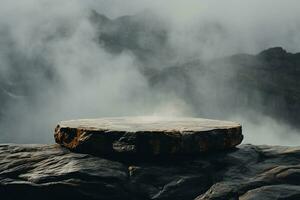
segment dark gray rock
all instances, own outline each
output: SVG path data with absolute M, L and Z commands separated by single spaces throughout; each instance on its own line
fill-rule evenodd
M 289 53 L 281 47 L 275 47 L 265 50 L 258 54 L 258 56 L 264 59 L 270 60 L 271 59 L 284 59 L 289 55 L 293 55 Z
M 278 199 L 282 200 L 295 199 L 300 199 L 300 186 L 290 185 L 272 185 L 268 186 L 265 186 L 255 189 L 249 191 L 244 195 L 239 198 L 241 200 L 269 200 Z
M 6 199 L 16 199 L 20 197 L 27 199 L 52 199 L 56 198 L 91 199 L 115 199 L 128 198 L 132 193 L 128 192 L 127 181 L 127 167 L 121 163 L 95 157 L 83 154 L 78 154 L 72 153 L 67 150 L 56 145 L 0 145 L 0 190 L 1 198 Z
M 299 199 L 300 191 L 299 187 L 300 165 L 300 148 L 242 145 L 235 150 L 205 154 L 196 156 L 183 156 L 156 158 L 147 161 L 135 160 L 129 157 L 120 158 L 112 160 L 85 154 L 73 153 L 58 145 L 24 145 L 2 144 L 0 148 L 0 193 L 2 199 L 61 199 L 65 198 L 78 199 L 168 199 L 183 200 L 195 199 L 199 200 L 222 199 L 239 199 L 243 200 L 258 199 Z

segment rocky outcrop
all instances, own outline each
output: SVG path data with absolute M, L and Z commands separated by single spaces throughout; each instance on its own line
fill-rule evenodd
M 171 158 L 156 158 L 146 161 L 135 160 L 128 157 L 121 159 L 106 159 L 86 154 L 74 153 L 58 145 L 24 145 L 2 144 L 0 148 L 0 189 L 1 199 L 72 199 L 127 199 L 134 200 L 161 199 L 188 200 L 193 199 L 202 200 L 231 199 L 235 200 L 284 199 L 295 200 L 300 198 L 300 186 L 299 182 L 300 174 L 300 148 L 244 145 L 232 150 L 204 154 L 196 156 L 179 156 Z
M 276 120 L 287 123 L 299 128 L 300 96 L 300 84 L 299 80 L 300 74 L 300 53 L 290 53 L 280 47 L 275 47 L 263 51 L 256 55 L 242 54 L 238 54 L 231 56 L 212 60 L 208 62 L 199 60 L 189 61 L 185 63 L 168 67 L 151 75 L 149 79 L 150 85 L 157 89 L 161 90 L 166 94 L 175 94 L 183 99 L 191 106 L 194 113 L 203 115 L 207 115 L 214 118 L 228 119 L 234 116 L 242 116 L 246 118 L 252 118 L 252 116 L 248 116 L 246 111 L 250 111 L 269 116 Z
M 95 27 L 98 33 L 97 42 L 109 52 L 118 54 L 124 51 L 129 51 L 133 53 L 140 62 L 151 65 L 156 65 L 162 62 L 166 62 L 166 56 L 170 56 L 173 51 L 169 46 L 168 41 L 168 23 L 157 16 L 148 9 L 143 12 L 132 16 L 128 15 L 122 16 L 114 19 L 110 19 L 105 16 L 100 14 L 93 10 L 90 15 L 90 21 Z
M 263 51 L 258 54 L 258 57 L 262 57 L 260 58 L 268 60 L 275 59 L 284 59 L 288 57 L 288 56 L 292 56 L 294 54 L 289 53 L 284 49 L 281 47 L 274 47 Z
M 127 117 L 123 118 L 112 118 L 90 119 L 76 120 L 66 121 L 59 123 L 55 131 L 55 142 L 75 151 L 99 155 L 117 153 L 128 153 L 141 156 L 150 155 L 163 155 L 186 154 L 193 154 L 210 151 L 228 149 L 232 148 L 241 143 L 243 138 L 242 132 L 240 124 L 232 122 L 194 118 L 169 118 L 147 117 Z

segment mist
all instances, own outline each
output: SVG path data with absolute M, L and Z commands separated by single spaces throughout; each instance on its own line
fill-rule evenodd
M 146 75 L 145 71 L 160 71 L 172 66 L 196 60 L 204 62 L 238 53 L 256 54 L 269 47 L 281 46 L 290 52 L 300 52 L 300 39 L 298 35 L 300 30 L 299 1 L 293 0 L 284 1 L 268 0 L 260 1 L 256 0 L 246 1 L 230 0 L 221 2 L 216 0 L 164 1 L 133 0 L 129 1 L 115 0 L 106 1 L 28 0 L 16 3 L 8 0 L 0 0 L 0 100 L 1 104 L 0 115 L 0 142 L 29 143 L 53 143 L 53 129 L 58 121 L 79 118 L 92 118 L 114 116 L 150 115 L 157 116 L 188 116 L 212 118 L 219 116 L 221 120 L 234 120 L 242 123 L 246 143 L 265 144 L 296 145 L 300 135 L 299 130 L 291 125 L 259 112 L 253 112 L 251 108 L 236 108 L 235 113 L 222 108 L 229 102 L 214 99 L 212 93 L 217 86 L 214 79 L 208 78 L 205 74 L 188 78 L 195 87 L 194 100 L 184 95 L 187 88 L 175 81 L 170 81 L 160 87 L 153 87 Z M 125 15 L 135 16 L 146 26 L 164 31 L 164 43 L 159 43 L 149 36 L 147 41 L 134 38 L 140 46 L 147 48 L 150 43 L 155 50 L 145 59 L 141 52 L 126 48 L 116 51 L 109 50 L 106 46 L 98 42 L 99 28 L 90 20 L 92 9 L 113 21 Z M 230 90 L 230 85 L 223 85 L 222 91 Z M 236 72 L 228 71 L 229 76 Z M 154 18 L 156 23 L 150 23 Z M 183 93 L 174 92 L 179 90 Z

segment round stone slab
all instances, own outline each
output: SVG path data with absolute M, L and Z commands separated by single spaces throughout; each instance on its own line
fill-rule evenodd
M 54 136 L 57 143 L 77 152 L 87 153 L 101 155 L 101 154 L 124 153 L 143 155 L 189 154 L 194 154 L 211 151 L 229 149 L 234 147 L 241 143 L 243 138 L 241 125 L 234 122 L 195 118 L 172 118 L 150 117 L 123 117 L 121 118 L 80 119 L 78 120 L 62 121 L 56 127 Z

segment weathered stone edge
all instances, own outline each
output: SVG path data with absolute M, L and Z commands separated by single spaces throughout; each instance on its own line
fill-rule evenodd
M 85 153 L 98 154 L 127 153 L 155 155 L 168 154 L 192 154 L 217 150 L 228 149 L 232 148 L 240 144 L 243 139 L 242 130 L 241 126 L 223 129 L 216 129 L 208 131 L 194 132 L 191 134 L 176 132 L 149 131 L 139 132 L 128 132 L 104 130 L 100 130 L 94 131 L 77 128 L 62 127 L 58 125 L 55 130 L 54 136 L 56 143 L 66 147 L 71 150 Z

